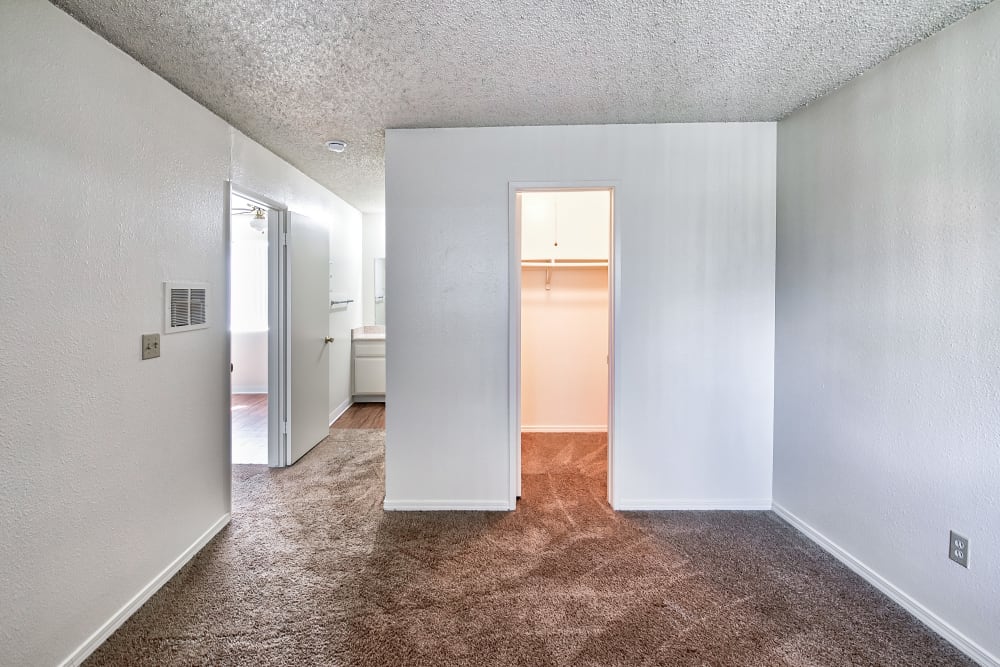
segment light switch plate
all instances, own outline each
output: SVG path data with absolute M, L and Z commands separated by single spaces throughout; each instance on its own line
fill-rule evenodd
M 160 357 L 160 333 L 155 333 L 151 334 L 142 334 L 142 360 L 152 359 Z

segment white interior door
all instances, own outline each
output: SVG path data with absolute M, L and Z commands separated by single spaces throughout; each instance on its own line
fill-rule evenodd
M 290 211 L 287 220 L 286 252 L 287 336 L 287 416 L 285 465 L 291 465 L 327 436 L 329 431 L 329 312 L 329 230 L 326 225 Z

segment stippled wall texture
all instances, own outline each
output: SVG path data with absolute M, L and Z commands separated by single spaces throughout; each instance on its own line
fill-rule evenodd
M 383 130 L 393 128 L 723 121 L 772 121 L 830 91 L 881 60 L 985 4 L 989 0 L 825 0 L 752 1 L 570 0 L 548 3 L 525 0 L 495 2 L 439 0 L 281 0 L 128 0 L 55 0 L 61 6 L 197 100 L 364 211 L 381 211 L 384 205 Z M 327 138 L 344 138 L 352 144 L 344 155 L 332 156 L 321 144 Z
M 774 500 L 994 656 L 1000 656 L 1000 348 L 1000 49 L 1000 5 L 993 5 L 891 59 L 843 89 L 779 123 L 778 136 L 777 301 Z M 949 528 L 971 538 L 971 569 L 964 570 L 947 559 Z
M 253 187 L 270 180 L 277 199 L 313 215 L 334 216 L 337 210 L 302 193 L 322 191 L 329 202 L 337 198 L 274 156 L 236 134 L 222 121 L 50 4 L 36 0 L 0 2 L 0 211 L 4 232 L 0 237 L 0 416 L 0 440 L 4 460 L 0 470 L 0 665 L 59 665 L 229 510 L 228 421 L 228 358 L 225 305 L 225 181 L 232 171 Z M 211 288 L 210 329 L 162 336 L 162 358 L 140 362 L 140 333 L 163 331 L 162 280 L 206 280 Z

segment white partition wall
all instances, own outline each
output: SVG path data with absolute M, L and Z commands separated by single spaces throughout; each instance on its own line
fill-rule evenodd
M 615 440 L 614 483 L 618 508 L 719 507 L 770 507 L 773 392 L 775 129 L 774 123 L 402 130 L 387 131 L 386 237 L 392 333 L 387 342 L 389 410 L 387 414 L 386 507 L 400 509 L 439 508 L 502 509 L 509 507 L 508 464 L 508 187 L 511 182 L 614 182 L 620 258 L 620 299 L 616 335 L 619 421 Z

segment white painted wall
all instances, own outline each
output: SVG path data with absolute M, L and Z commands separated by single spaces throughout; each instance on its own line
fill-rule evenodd
M 353 403 L 353 388 L 351 363 L 351 329 L 362 325 L 362 249 L 363 231 L 361 213 L 338 199 L 341 204 L 333 215 L 326 218 L 331 221 L 330 250 L 332 273 L 331 289 L 336 298 L 345 297 L 354 301 L 350 304 L 335 306 L 330 315 L 330 334 L 335 339 L 331 346 L 330 366 L 330 424 Z
M 233 365 L 232 380 L 232 392 L 239 394 L 267 393 L 268 349 L 268 331 L 253 331 L 251 332 L 233 332 L 231 343 L 231 360 Z
M 774 495 L 776 504 L 845 552 L 918 608 L 955 628 L 950 637 L 985 662 L 1000 657 L 1000 420 L 1000 271 L 1000 73 L 1000 4 L 994 3 L 870 71 L 841 90 L 780 122 L 778 137 L 778 226 L 776 401 Z M 971 567 L 966 571 L 946 559 L 949 528 L 971 539 Z
M 245 137 L 49 3 L 36 0 L 0 3 L 0 209 L 6 228 L 0 239 L 0 312 L 6 325 L 0 328 L 0 438 L 6 449 L 0 492 L 0 665 L 53 665 L 69 657 L 162 573 L 226 521 L 230 507 L 228 422 L 229 354 L 225 306 L 226 256 L 225 183 L 227 176 L 314 215 L 325 213 L 360 228 L 360 214 Z M 161 359 L 140 362 L 140 333 L 162 331 L 162 281 L 175 279 L 206 281 L 211 286 L 210 329 L 163 336 Z
M 363 324 L 370 325 L 375 325 L 374 280 L 374 259 L 385 256 L 385 213 L 363 213 L 362 272 L 363 296 Z
M 0 492 L 0 664 L 57 665 L 125 603 L 229 511 L 228 432 L 228 354 L 225 300 L 225 232 L 223 183 L 228 175 L 229 142 L 227 125 L 46 2 L 4 3 L 0 14 L 0 200 L 6 229 L 0 240 L 4 327 L 0 328 L 0 375 L 2 379 L 0 435 L 7 452 Z M 163 331 L 162 281 L 201 280 L 210 284 L 210 329 L 162 336 L 161 359 L 140 362 L 139 334 Z
M 388 389 L 386 481 L 388 507 L 506 507 L 508 500 L 508 182 L 615 179 L 621 257 L 618 335 L 619 407 L 614 472 L 619 507 L 770 505 L 773 379 L 775 128 L 774 123 L 397 130 L 387 131 L 386 245 L 390 335 L 387 339 Z
M 522 270 L 521 291 L 521 424 L 524 431 L 570 432 L 607 430 L 608 420 L 608 367 L 609 299 L 608 269 L 604 268 L 562 268 L 551 271 L 550 289 L 545 288 L 545 269 L 526 268 Z

